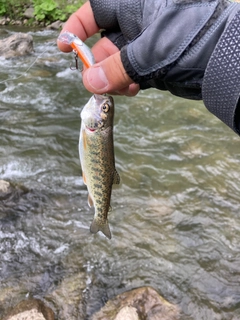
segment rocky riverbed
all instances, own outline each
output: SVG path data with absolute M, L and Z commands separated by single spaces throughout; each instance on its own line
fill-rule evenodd
M 0 311 L 4 316 L 2 320 L 53 320 L 57 318 L 63 320 L 70 319 L 84 319 L 84 307 L 82 298 L 86 289 L 87 274 L 83 272 L 79 272 L 71 277 L 62 278 L 56 286 L 50 286 L 47 294 L 39 299 L 29 297 L 22 300 L 20 293 L 26 290 L 26 284 L 22 283 L 12 288 L 1 288 L 0 299 Z M 178 307 L 170 303 L 160 296 L 157 291 L 150 287 L 141 287 L 120 294 L 110 300 L 88 320 L 139 320 L 143 319 L 154 320 L 174 320 L 179 318 L 179 311 Z M 0 219 L 1 225 L 9 215 L 14 214 L 14 207 L 21 203 L 22 209 L 26 208 L 26 202 L 33 198 L 34 191 L 28 189 L 22 186 L 15 185 L 8 181 L 0 180 Z M 3 307 L 9 304 L 10 299 L 12 307 L 7 310 Z M 45 279 L 39 279 L 39 282 L 44 281 L 49 281 L 46 273 Z M 54 306 L 48 301 L 56 301 Z

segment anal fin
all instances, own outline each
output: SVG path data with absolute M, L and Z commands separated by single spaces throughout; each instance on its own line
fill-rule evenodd
M 90 194 L 88 194 L 88 203 L 89 207 L 93 207 L 94 205 L 92 198 Z
M 84 184 L 87 185 L 85 173 L 84 175 L 84 172 L 82 172 L 82 176 Z

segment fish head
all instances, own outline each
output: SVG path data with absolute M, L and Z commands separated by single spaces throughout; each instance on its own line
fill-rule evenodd
M 88 102 L 84 107 L 81 113 L 81 119 L 85 126 L 85 128 L 92 132 L 97 132 L 106 130 L 108 127 L 113 126 L 114 106 L 113 98 L 111 96 L 101 95 L 94 94 L 90 99 Z

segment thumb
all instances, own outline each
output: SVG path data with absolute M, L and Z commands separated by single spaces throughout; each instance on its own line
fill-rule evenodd
M 118 91 L 128 86 L 134 82 L 127 74 L 125 70 L 121 61 L 120 52 L 118 52 L 105 59 L 91 67 L 87 69 L 83 72 L 83 83 L 87 90 L 94 93 L 101 94 L 105 93 L 110 92 Z

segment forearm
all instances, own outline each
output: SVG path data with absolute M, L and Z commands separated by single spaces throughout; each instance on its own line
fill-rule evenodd
M 213 107 L 208 104 L 210 98 L 206 99 L 202 94 L 206 92 L 212 92 L 214 88 L 210 81 L 205 81 L 205 91 L 201 91 L 206 68 L 211 71 L 213 64 L 208 65 L 210 59 L 216 47 L 218 42 L 237 13 L 240 8 L 239 4 L 223 0 L 174 0 L 163 1 L 155 0 L 124 0 L 120 1 L 106 0 L 90 0 L 97 24 L 106 31 L 105 35 L 121 50 L 121 57 L 123 65 L 128 75 L 143 88 L 154 87 L 163 90 L 168 90 L 174 94 L 189 99 L 204 99 L 207 108 L 233 129 L 236 131 L 235 121 L 236 107 L 225 105 L 225 110 L 229 117 L 228 121 L 220 117 L 222 112 L 219 106 Z M 228 96 L 227 83 L 232 81 L 232 74 L 227 72 L 228 76 L 221 84 L 220 92 L 226 90 L 226 97 Z M 219 73 L 222 65 L 226 64 L 224 58 L 219 60 Z M 235 87 L 235 102 L 238 98 L 240 89 Z M 240 37 L 231 50 L 240 46 Z M 235 78 L 240 76 L 239 71 Z M 227 45 L 231 47 L 232 43 Z M 240 29 L 240 25 L 236 28 Z

